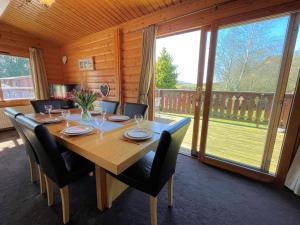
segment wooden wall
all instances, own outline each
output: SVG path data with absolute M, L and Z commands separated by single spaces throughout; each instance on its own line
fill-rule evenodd
M 141 63 L 141 53 L 142 31 L 140 31 L 124 34 L 120 34 L 118 27 L 87 36 L 62 47 L 62 55 L 66 55 L 68 58 L 68 62 L 63 66 L 64 82 L 67 83 L 79 83 L 86 87 L 93 89 L 99 89 L 100 83 L 108 83 L 111 91 L 108 99 L 115 100 L 119 100 L 131 102 L 136 102 L 137 98 Z M 95 69 L 94 71 L 90 71 L 80 72 L 78 66 L 78 60 L 87 57 L 94 57 Z
M 40 48 L 43 50 L 45 65 L 49 83 L 59 83 L 63 82 L 63 78 L 61 64 L 62 66 L 61 59 L 61 55 L 60 50 L 61 46 L 37 38 L 26 32 L 6 24 L 0 22 L 0 50 L 0 54 L 4 54 L 2 52 L 6 52 L 10 55 L 26 57 L 29 57 L 29 47 L 35 47 Z
M 61 53 L 68 57 L 68 62 L 63 66 L 64 82 L 67 83 L 79 83 L 88 88 L 100 90 L 99 89 L 101 83 L 108 83 L 110 87 L 110 94 L 108 99 L 119 99 L 120 91 L 120 61 L 119 57 L 120 53 L 119 39 L 120 37 L 118 29 L 108 29 L 108 30 L 87 36 L 69 44 L 63 46 Z M 94 62 L 95 70 L 91 71 L 79 71 L 78 59 L 88 58 L 86 57 L 94 57 Z
M 142 30 L 129 33 L 125 33 L 122 35 L 121 54 L 121 71 L 122 77 L 121 75 L 122 87 L 122 102 L 135 102 L 137 101 L 139 82 L 141 66 L 142 48 L 141 49 L 142 43 Z

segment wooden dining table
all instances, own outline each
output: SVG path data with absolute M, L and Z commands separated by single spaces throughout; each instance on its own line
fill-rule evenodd
M 59 142 L 70 150 L 89 160 L 95 164 L 96 194 L 97 192 L 97 207 L 101 210 L 111 207 L 113 202 L 128 186 L 114 178 L 110 173 L 118 175 L 142 158 L 148 151 L 155 150 L 161 134 L 169 125 L 162 123 L 146 120 L 142 121 L 141 127 L 152 131 L 152 137 L 148 140 L 136 142 L 124 139 L 123 134 L 126 130 L 131 129 L 136 127 L 136 122 L 132 119 L 122 122 L 115 122 L 122 125 L 110 131 L 103 132 L 95 128 L 95 130 L 89 134 L 77 136 L 69 136 L 65 135 L 61 132 L 66 126 L 66 121 L 58 122 L 59 123 L 46 124 L 49 131 L 55 138 Z M 26 114 L 26 116 L 38 122 L 50 116 L 47 114 L 34 113 L 32 114 Z M 77 109 L 72 109 L 70 114 L 78 114 L 81 112 Z M 69 121 L 70 125 L 77 125 L 81 123 L 80 121 Z M 51 117 L 61 116 L 59 114 L 51 114 Z M 98 118 L 96 115 L 94 119 Z

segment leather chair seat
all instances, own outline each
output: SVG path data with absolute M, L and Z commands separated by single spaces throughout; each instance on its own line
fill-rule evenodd
M 61 154 L 63 159 L 65 163 L 66 168 L 68 172 L 70 182 L 76 180 L 86 174 L 94 170 L 94 164 L 77 154 L 67 150 Z
M 151 192 L 152 186 L 150 178 L 150 175 L 153 162 L 155 156 L 155 152 L 154 151 L 150 151 L 141 159 L 133 165 L 126 170 L 121 174 L 117 176 L 112 174 L 112 175 L 116 177 L 121 181 L 127 184 L 130 186 L 148 193 Z
M 61 155 L 62 156 L 66 166 L 68 172 L 72 173 L 77 171 L 78 170 L 86 170 L 84 169 L 91 171 L 89 170 L 93 169 L 94 165 L 93 163 L 89 161 L 77 154 L 67 150 L 68 151 L 64 151 Z M 86 174 L 86 173 L 87 172 L 83 173 Z

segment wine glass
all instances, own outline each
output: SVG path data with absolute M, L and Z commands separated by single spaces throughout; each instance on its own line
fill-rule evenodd
M 139 128 L 141 128 L 141 123 L 143 120 L 143 116 L 141 114 L 137 114 L 134 116 L 135 122 L 136 120 L 137 128 L 141 129 Z
M 48 104 L 50 105 L 46 104 L 44 106 L 46 112 L 48 113 L 49 117 L 51 117 L 51 115 L 52 105 Z
M 102 112 L 101 115 L 101 116 L 100 120 L 96 118 L 94 118 L 95 125 L 94 128 L 99 129 L 100 133 L 99 133 L 100 135 L 99 136 L 101 141 L 103 138 L 104 130 L 102 128 L 104 123 L 106 119 L 105 116 L 106 112 Z
M 101 115 L 101 120 L 104 121 L 106 120 L 106 116 L 107 112 L 104 110 L 102 110 Z M 104 122 L 103 121 L 103 123 L 104 123 Z
M 61 114 L 63 118 L 66 122 L 66 127 L 69 127 L 69 120 L 68 119 L 71 113 L 70 110 L 62 110 Z

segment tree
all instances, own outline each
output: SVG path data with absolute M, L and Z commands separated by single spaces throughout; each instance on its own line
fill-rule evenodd
M 178 72 L 177 74 L 177 68 L 178 66 L 173 64 L 173 60 L 172 56 L 168 53 L 165 47 L 164 47 L 160 53 L 160 55 L 158 58 L 156 65 L 156 87 L 159 88 L 176 88 Z
M 31 73 L 28 60 L 27 58 L 17 57 L 2 55 L 0 55 L 0 78 L 6 77 L 10 77 L 23 76 L 30 75 Z
M 250 23 L 222 29 L 218 32 L 218 38 L 216 55 L 215 80 L 219 85 L 220 90 L 227 91 L 268 91 L 273 92 L 276 88 L 280 66 L 280 57 L 282 53 L 284 44 L 285 31 L 288 21 L 287 17 L 280 18 Z

